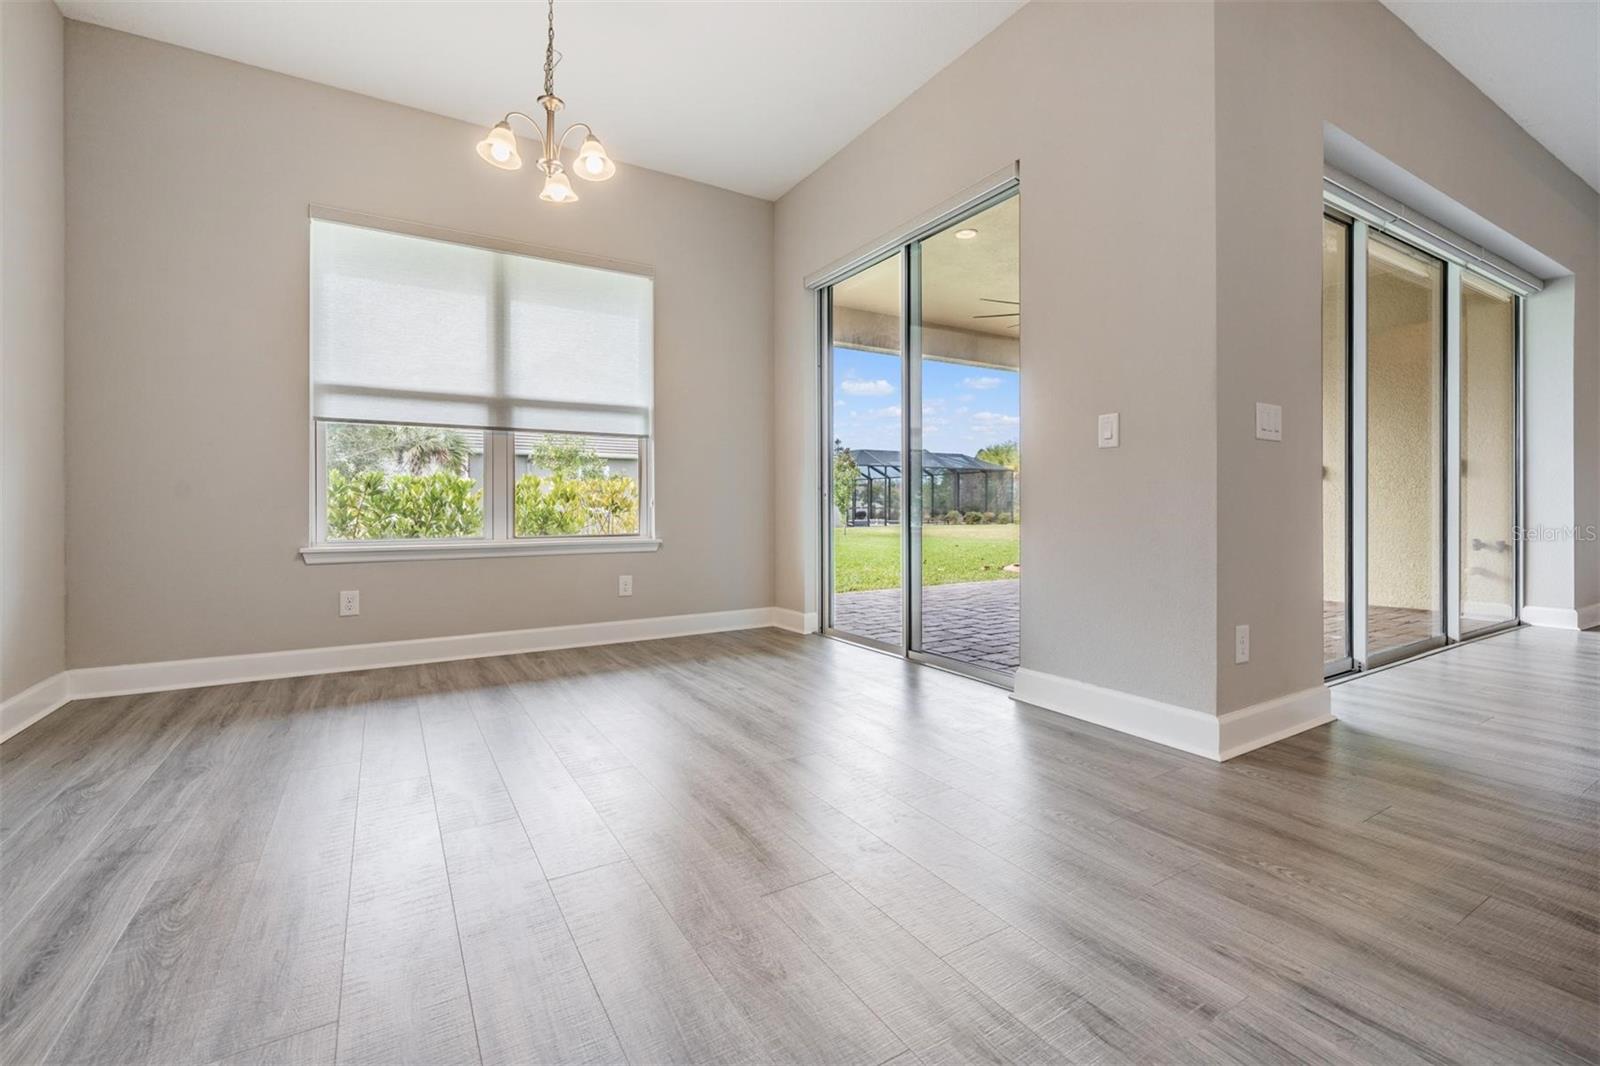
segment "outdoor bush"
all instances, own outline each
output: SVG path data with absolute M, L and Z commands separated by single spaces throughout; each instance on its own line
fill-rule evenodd
M 982 519 L 981 513 L 976 510 L 967 510 L 963 517 L 964 524 L 979 524 Z
M 1012 516 L 1010 512 L 998 512 L 995 517 L 997 524 L 1011 524 L 1013 520 Z
M 959 524 L 964 520 L 961 511 L 954 509 L 947 511 L 944 517 L 945 522 L 952 525 Z
M 996 520 L 996 512 L 983 512 L 982 517 L 983 524 L 994 524 Z
M 558 474 L 548 478 L 530 473 L 519 479 L 515 487 L 515 533 L 519 536 L 549 536 L 591 534 L 624 534 L 638 532 L 638 503 L 637 486 L 631 478 L 619 475 L 569 478 Z
M 366 471 L 349 476 L 335 468 L 327 473 L 327 518 L 329 539 L 352 540 L 436 538 L 479 536 L 483 527 L 481 492 L 472 479 L 441 472 L 426 474 L 387 474 L 381 471 Z

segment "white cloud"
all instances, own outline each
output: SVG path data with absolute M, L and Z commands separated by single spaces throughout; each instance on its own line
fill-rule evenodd
M 889 381 L 883 379 L 867 380 L 863 379 L 848 378 L 840 382 L 839 389 L 845 394 L 855 396 L 872 396 L 891 395 L 895 390 Z
M 991 376 L 981 376 L 979 377 L 968 377 L 963 379 L 962 383 L 964 387 L 977 390 L 986 390 L 995 388 L 1004 383 L 1002 378 Z
M 897 405 L 891 405 L 884 407 L 875 409 L 868 413 L 871 417 L 880 418 L 899 418 L 902 412 L 901 407 Z
M 979 428 L 988 429 L 1019 426 L 1020 422 L 1020 417 L 991 411 L 981 411 L 974 413 L 971 417 L 972 423 Z

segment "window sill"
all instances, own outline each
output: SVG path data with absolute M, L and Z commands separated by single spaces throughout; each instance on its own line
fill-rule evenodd
M 304 547 L 299 551 L 303 562 L 308 565 L 528 556 L 631 553 L 655 552 L 660 546 L 660 539 L 639 537 L 616 537 L 612 538 L 552 538 L 547 540 L 490 543 L 370 544 L 329 544 Z

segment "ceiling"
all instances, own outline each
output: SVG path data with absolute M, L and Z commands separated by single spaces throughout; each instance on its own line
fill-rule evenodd
M 751 0 L 743 2 L 607 2 L 563 0 L 556 10 L 557 48 L 566 55 L 557 70 L 556 90 L 568 104 L 565 116 L 591 123 L 618 160 L 769 199 L 783 194 L 1019 8 L 1023 0 Z M 544 4 L 472 0 L 372 3 L 347 0 L 191 0 L 185 3 L 114 0 L 57 0 L 64 15 L 486 126 L 511 109 L 533 111 L 541 88 L 546 25 Z
M 1011 317 L 1010 312 L 1019 312 L 1019 197 L 1012 197 L 924 240 L 921 247 L 922 317 L 924 324 L 1011 338 L 1018 337 L 1019 317 Z M 835 306 L 846 306 L 898 318 L 900 311 L 900 270 L 897 256 L 833 286 Z M 977 236 L 957 240 L 955 232 L 974 229 Z
M 1469 3 L 1432 0 L 1382 0 L 1386 6 L 1545 147 L 1596 190 L 1600 190 L 1600 0 L 1490 0 Z

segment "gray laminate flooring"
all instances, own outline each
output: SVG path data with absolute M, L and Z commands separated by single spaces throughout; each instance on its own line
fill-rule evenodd
M 1063 1062 L 1582 1062 L 1599 1056 L 1600 635 L 1522 629 L 1337 687 L 1339 721 L 1220 766 L 1013 702 L 995 689 L 838 642 L 763 631 L 76 702 L 0 748 L 0 1063 Z

